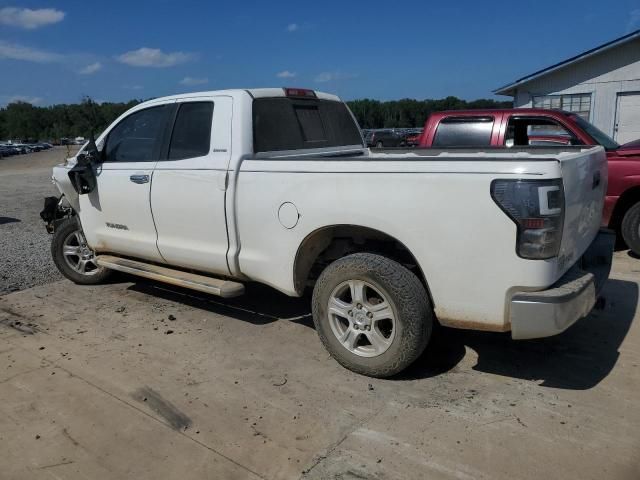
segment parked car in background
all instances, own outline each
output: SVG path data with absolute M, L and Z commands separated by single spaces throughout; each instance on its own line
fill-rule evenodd
M 418 358 L 427 345 L 435 322 L 454 327 L 504 332 L 509 330 L 516 340 L 557 334 L 591 311 L 611 266 L 613 235 L 599 231 L 607 174 L 606 155 L 601 147 L 559 146 L 540 153 L 529 147 L 498 152 L 441 150 L 419 151 L 371 151 L 363 145 L 361 132 L 345 104 L 337 96 L 311 90 L 266 88 L 192 93 L 151 100 L 131 108 L 66 164 L 54 167 L 53 181 L 64 197 L 46 199 L 42 216 L 53 235 L 51 251 L 57 268 L 68 278 L 81 285 L 104 282 L 112 269 L 226 297 L 242 295 L 245 281 L 262 282 L 290 296 L 300 296 L 311 286 L 314 325 L 325 347 L 340 364 L 362 374 L 385 377 L 398 373 Z
M 375 130 L 372 130 L 366 141 L 367 146 L 379 148 L 394 147 L 402 146 L 404 142 L 404 137 L 393 129 L 379 129 Z
M 501 148 L 533 146 L 600 145 L 605 148 L 608 161 L 609 173 L 608 187 L 602 221 L 604 225 L 614 230 L 634 253 L 640 255 L 640 140 L 621 145 L 577 114 L 559 110 L 531 109 L 508 109 L 504 110 L 480 110 L 450 111 L 434 113 L 427 120 L 419 144 L 420 148 L 481 147 L 494 147 Z
M 413 135 L 408 135 L 405 139 L 404 145 L 408 147 L 415 147 L 419 145 L 420 138 L 421 134 L 411 134 Z
M 404 146 L 409 147 L 415 147 L 419 145 L 420 138 L 422 134 L 423 130 L 422 128 L 415 128 L 413 129 L 407 129 L 404 133 Z
M 19 149 L 9 144 L 0 144 L 0 154 L 4 157 L 8 157 L 10 156 L 17 155 L 20 153 Z
M 15 143 L 4 143 L 0 144 L 0 154 L 5 157 L 13 155 L 24 154 L 35 152 L 39 152 L 53 147 L 50 143 L 36 142 L 27 142 L 21 143 L 17 142 Z
M 21 154 L 25 154 L 30 153 L 33 151 L 31 147 L 29 145 L 20 143 L 12 143 L 14 144 L 10 144 Z

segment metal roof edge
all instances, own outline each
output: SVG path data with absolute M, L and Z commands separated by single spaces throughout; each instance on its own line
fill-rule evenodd
M 540 70 L 518 79 L 514 82 L 507 84 L 492 91 L 493 94 L 510 96 L 511 95 L 508 91 L 520 85 L 574 63 L 628 42 L 640 37 L 640 29 L 639 29 L 594 48 Z

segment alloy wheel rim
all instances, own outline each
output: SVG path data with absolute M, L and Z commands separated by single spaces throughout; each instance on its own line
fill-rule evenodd
M 332 332 L 343 347 L 353 354 L 364 357 L 375 357 L 381 355 L 389 349 L 395 337 L 396 331 L 396 316 L 394 310 L 381 289 L 363 280 L 349 280 L 339 284 L 332 292 L 329 298 L 327 311 Z
M 63 242 L 63 256 L 67 265 L 74 271 L 79 274 L 88 276 L 96 274 L 99 270 L 95 257 L 95 253 L 88 246 L 85 238 L 81 230 L 76 230 L 68 235 Z

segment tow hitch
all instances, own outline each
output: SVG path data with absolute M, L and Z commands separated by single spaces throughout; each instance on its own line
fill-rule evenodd
M 67 205 L 63 195 L 60 197 L 46 197 L 44 200 L 44 209 L 40 212 L 40 216 L 46 224 L 46 229 L 49 234 L 52 234 L 60 223 L 66 218 L 71 215 L 73 211 L 71 207 Z

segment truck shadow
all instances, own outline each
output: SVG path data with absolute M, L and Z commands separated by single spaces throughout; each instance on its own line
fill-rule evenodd
M 127 289 L 148 295 L 183 304 L 195 308 L 226 316 L 257 325 L 262 325 L 282 320 L 294 322 L 314 329 L 310 310 L 311 300 L 311 292 L 307 292 L 303 297 L 297 298 L 289 297 L 267 286 L 255 283 L 245 284 L 246 294 L 240 297 L 226 299 L 174 286 L 138 278 L 130 277 L 126 280 L 136 282 Z
M 416 380 L 437 377 L 455 369 L 467 354 L 467 347 L 478 354 L 477 364 L 472 368 L 477 371 L 526 380 L 539 381 L 542 386 L 574 390 L 590 389 L 607 377 L 619 359 L 619 349 L 628 332 L 634 317 L 638 300 L 638 285 L 633 282 L 609 279 L 602 294 L 608 300 L 604 310 L 595 311 L 560 335 L 542 339 L 522 341 L 513 341 L 508 333 L 495 333 L 439 328 L 426 351 L 413 365 L 391 381 Z M 128 289 L 151 296 L 161 298 L 257 325 L 261 325 L 284 320 L 314 328 L 310 311 L 311 297 L 310 292 L 300 298 L 291 298 L 261 284 L 247 284 L 247 294 L 237 298 L 225 299 L 177 287 L 138 278 L 126 277 L 134 283 Z
M 12 223 L 16 223 L 21 222 L 21 220 L 17 218 L 0 216 L 0 225 L 2 225 Z
M 454 369 L 467 353 L 467 346 L 478 354 L 477 364 L 472 368 L 477 371 L 526 380 L 539 381 L 541 386 L 574 390 L 590 389 L 606 378 L 614 367 L 619 357 L 619 349 L 628 332 L 635 315 L 638 298 L 638 285 L 633 282 L 609 279 L 602 294 L 608 300 L 604 310 L 593 311 L 587 318 L 581 320 L 560 335 L 542 339 L 519 341 L 512 340 L 509 333 L 504 334 L 450 329 L 442 328 L 437 334 L 434 341 L 420 359 L 402 374 L 401 378 L 414 379 L 434 377 Z

